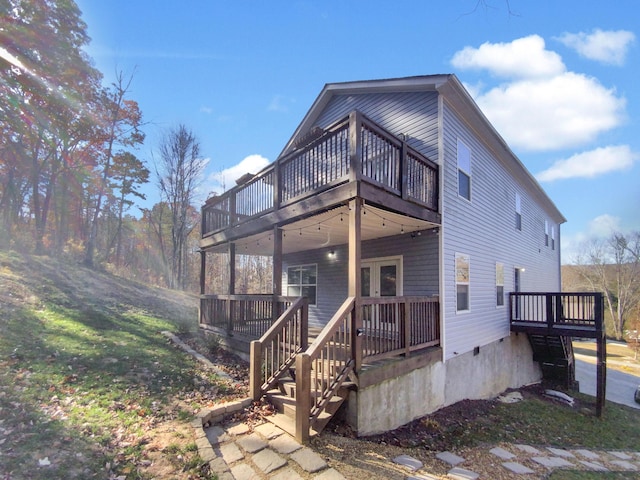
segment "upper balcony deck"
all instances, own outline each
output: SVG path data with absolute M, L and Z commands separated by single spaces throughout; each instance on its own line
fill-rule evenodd
M 438 165 L 409 146 L 404 140 L 393 135 L 359 113 L 355 110 L 346 118 L 323 130 L 312 131 L 301 143 L 301 147 L 277 160 L 259 173 L 221 195 L 208 199 L 202 209 L 202 248 L 260 232 L 327 209 L 356 197 L 361 197 L 367 201 L 413 217 L 435 223 L 441 223 L 438 208 L 439 190 Z

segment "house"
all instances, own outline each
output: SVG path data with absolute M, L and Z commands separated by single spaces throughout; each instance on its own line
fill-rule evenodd
M 257 399 L 265 395 L 291 418 L 289 428 L 300 440 L 321 429 L 346 398 L 346 419 L 361 436 L 389 430 L 459 400 L 490 398 L 503 391 L 538 381 L 543 374 L 559 372 L 571 381 L 572 354 L 568 335 L 580 329 L 595 337 L 600 305 L 595 297 L 547 293 L 560 291 L 560 228 L 566 219 L 488 121 L 455 75 L 433 75 L 393 79 L 326 84 L 276 161 L 257 174 L 244 176 L 236 187 L 207 201 L 202 210 L 200 328 L 221 334 L 225 344 L 250 354 L 252 395 Z M 273 257 L 273 290 L 260 295 L 236 295 L 235 266 L 239 255 L 246 253 Z M 229 260 L 229 291 L 215 294 L 207 290 L 207 257 L 223 253 Z M 320 333 L 310 340 L 310 330 Z

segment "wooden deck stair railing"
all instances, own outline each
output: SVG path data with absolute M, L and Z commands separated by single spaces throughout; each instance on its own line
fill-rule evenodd
M 307 349 L 308 341 L 308 302 L 306 297 L 300 297 L 290 305 L 287 309 L 264 334 L 259 340 L 252 341 L 250 347 L 250 395 L 254 400 L 258 400 L 278 382 L 283 376 L 287 375 L 288 369 L 294 364 L 296 356 L 301 352 Z

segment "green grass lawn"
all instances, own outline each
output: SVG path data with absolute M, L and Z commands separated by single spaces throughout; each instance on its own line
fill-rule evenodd
M 191 322 L 195 330 L 197 324 L 194 300 L 176 293 L 125 282 L 110 275 L 60 263 L 47 258 L 31 257 L 0 251 L 0 451 L 0 478 L 24 479 L 77 478 L 147 478 L 143 472 L 153 452 L 146 447 L 153 441 L 148 434 L 172 421 L 188 426 L 193 413 L 213 399 L 237 396 L 232 387 L 200 369 L 193 359 L 170 344 L 160 331 L 179 331 Z M 177 430 L 162 461 L 174 461 L 176 471 L 187 469 L 197 476 L 198 462 L 189 429 Z M 207 478 L 202 475 L 189 478 Z

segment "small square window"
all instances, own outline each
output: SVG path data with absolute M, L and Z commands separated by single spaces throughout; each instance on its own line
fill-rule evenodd
M 307 297 L 310 305 L 315 305 L 317 297 L 317 265 L 304 265 L 300 266 L 292 266 L 287 269 L 287 296 L 302 296 Z

